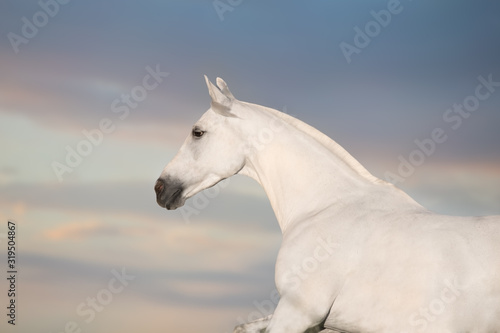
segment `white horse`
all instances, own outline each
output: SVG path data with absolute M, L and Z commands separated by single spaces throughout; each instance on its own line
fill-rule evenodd
M 457 217 L 438 215 L 425 209 L 396 187 L 373 176 L 340 146 L 321 132 L 290 116 L 273 109 L 236 100 L 223 80 L 218 78 L 217 87 L 206 79 L 212 101 L 210 108 L 193 127 L 192 131 L 175 157 L 164 169 L 155 186 L 158 204 L 170 210 L 182 206 L 187 198 L 235 174 L 248 175 L 263 186 L 278 220 L 284 238 L 276 263 L 276 285 L 281 297 L 273 315 L 237 328 L 234 332 L 301 333 L 318 326 L 326 331 L 399 333 L 408 332 L 456 333 L 475 332 L 500 332 L 500 216 L 482 217 Z

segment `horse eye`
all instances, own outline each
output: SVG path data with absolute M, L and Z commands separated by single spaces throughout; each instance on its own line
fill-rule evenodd
M 198 138 L 202 137 L 205 132 L 205 131 L 202 130 L 198 128 L 194 128 L 192 131 L 192 135 L 197 138 Z

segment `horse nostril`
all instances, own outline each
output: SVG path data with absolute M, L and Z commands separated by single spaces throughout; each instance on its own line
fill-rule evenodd
M 161 193 L 163 190 L 165 186 L 164 181 L 162 179 L 158 179 L 156 183 L 154 188 L 157 195 Z

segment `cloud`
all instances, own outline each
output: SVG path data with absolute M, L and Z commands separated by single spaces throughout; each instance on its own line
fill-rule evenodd
M 2 185 L 7 183 L 15 177 L 20 173 L 20 170 L 18 168 L 9 166 L 1 166 L 0 169 L 0 184 L 2 184 Z
M 118 236 L 124 233 L 123 229 L 117 228 L 114 226 L 106 226 L 98 223 L 94 221 L 93 221 L 83 223 L 79 222 L 75 222 L 63 225 L 53 229 L 45 231 L 44 235 L 51 240 L 80 240 L 86 238 L 100 236 Z
M 470 216 L 481 215 L 500 215 L 500 162 L 491 161 L 482 163 L 478 162 L 466 163 L 427 163 L 417 169 L 414 175 L 399 185 L 427 208 L 444 214 Z
M 161 265 L 156 267 L 148 268 L 129 266 L 124 267 L 127 273 L 136 276 L 130 288 L 136 295 L 151 301 L 167 304 L 180 304 L 196 306 L 209 305 L 214 306 L 245 305 L 248 299 L 255 299 L 255 297 L 265 297 L 265 286 L 271 287 L 273 283 L 272 272 L 257 270 L 252 267 L 236 272 L 220 270 L 177 270 Z M 111 269 L 121 270 L 121 266 L 113 263 L 101 263 L 30 253 L 23 253 L 23 268 L 26 272 L 24 279 L 29 283 L 34 282 L 53 286 L 62 285 L 76 285 L 83 282 L 87 285 L 99 285 L 103 283 L 103 278 L 111 277 Z M 217 290 L 210 289 L 215 286 Z
M 243 225 L 271 230 L 278 230 L 273 213 L 266 197 L 258 197 L 250 190 L 249 194 L 242 188 L 237 188 L 238 182 L 223 189 L 217 197 L 209 199 L 205 207 L 198 206 L 191 198 L 186 204 L 195 209 L 197 213 L 185 220 L 180 210 L 169 212 L 157 206 L 153 189 L 154 181 L 150 183 L 146 182 L 114 183 L 72 183 L 68 182 L 58 185 L 41 183 L 35 184 L 10 184 L 3 186 L 0 192 L 0 204 L 9 206 L 18 202 L 24 202 L 27 208 L 40 210 L 58 210 L 74 213 L 120 213 L 153 218 L 160 220 L 174 219 L 180 223 L 197 223 L 201 221 L 214 220 L 233 225 Z
M 168 127 L 172 122 L 185 124 L 187 132 L 191 124 L 209 107 L 209 98 L 204 94 L 193 98 L 187 90 L 179 91 L 179 87 L 169 85 L 170 76 L 165 78 L 159 86 L 148 93 L 146 98 L 137 103 L 135 108 L 130 107 L 128 116 L 124 119 L 120 118 L 123 114 L 114 112 L 112 106 L 116 99 L 121 100 L 123 95 L 130 95 L 132 88 L 142 84 L 144 76 L 148 74 L 143 64 L 136 67 L 127 67 L 118 75 L 110 75 L 95 73 L 95 69 L 90 71 L 84 68 L 76 67 L 58 53 L 52 55 L 52 60 L 62 65 L 55 70 L 53 63 L 47 64 L 42 61 L 30 62 L 20 62 L 18 58 L 7 56 L 2 58 L 3 75 L 0 79 L 0 112 L 25 115 L 45 127 L 52 130 L 76 132 L 97 127 L 101 119 L 108 118 L 118 125 L 124 125 L 129 128 L 135 128 L 139 131 L 163 126 L 165 131 L 175 133 L 179 126 Z M 164 64 L 152 62 L 146 66 L 154 67 L 159 66 L 161 71 L 169 71 Z M 186 110 L 198 110 L 194 114 Z M 140 139 L 140 133 L 134 137 Z M 197 103 L 196 99 L 205 103 Z
M 192 124 L 181 119 L 174 118 L 167 122 L 159 122 L 143 123 L 139 124 L 135 123 L 125 123 L 119 127 L 120 128 L 113 133 L 113 139 L 119 140 L 125 143 L 132 143 L 136 144 L 142 142 L 153 143 L 161 147 L 170 146 L 176 149 L 180 148 L 185 138 L 189 135 L 192 125 Z

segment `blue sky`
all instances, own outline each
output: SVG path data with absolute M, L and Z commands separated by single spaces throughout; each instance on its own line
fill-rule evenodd
M 70 1 L 64 5 L 42 0 L 53 16 L 45 13 L 38 1 L 4 1 L 0 5 L 0 219 L 4 234 L 8 218 L 19 225 L 19 325 L 11 332 L 60 332 L 68 322 L 76 322 L 85 332 L 167 332 L 230 332 L 233 325 L 261 311 L 258 305 L 272 300 L 274 263 L 280 241 L 279 229 L 267 199 L 257 184 L 243 177 L 232 178 L 214 199 L 191 199 L 187 204 L 198 212 L 187 219 L 179 211 L 167 212 L 155 205 L 153 183 L 180 146 L 192 125 L 210 105 L 203 75 L 225 78 L 236 98 L 286 111 L 314 126 L 338 142 L 376 176 L 384 178 L 388 172 L 397 174 L 402 158 L 408 160 L 433 131 L 440 128 L 447 138 L 398 185 L 431 210 L 454 215 L 500 214 L 500 88 L 481 88 L 481 92 L 491 92 L 456 128 L 444 117 L 453 105 L 470 101 L 482 79 L 500 82 L 499 4 L 493 1 L 346 1 L 247 1 L 224 3 L 232 9 L 219 14 L 211 1 L 192 0 L 102 1 Z M 64 173 L 61 183 L 53 169 L 54 161 L 64 163 L 68 147 L 75 150 L 85 137 L 82 131 L 92 131 L 106 118 L 115 126 L 70 173 Z M 123 269 L 135 277 L 89 324 L 76 310 L 80 304 L 108 287 L 114 271 Z M 121 120 L 113 108 L 113 101 L 138 90 L 149 68 L 169 74 Z M 356 47 L 356 27 L 365 32 L 377 15 L 398 5 L 391 17 L 348 62 L 340 46 L 343 42 Z M 37 33 L 28 38 L 23 35 L 24 18 L 32 23 L 40 19 Z M 13 47 L 12 34 L 26 40 Z

